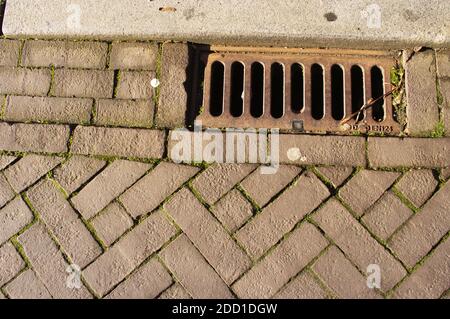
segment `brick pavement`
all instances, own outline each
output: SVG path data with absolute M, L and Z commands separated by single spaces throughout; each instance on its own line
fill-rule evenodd
M 258 164 L 235 164 L 175 163 L 171 157 L 173 129 L 184 125 L 186 95 L 183 91 L 168 92 L 168 86 L 178 89 L 186 78 L 176 57 L 186 58 L 185 46 L 166 44 L 162 50 L 152 42 L 128 43 L 0 40 L 0 295 L 9 298 L 444 298 L 449 295 L 450 281 L 450 139 L 446 138 L 280 135 L 280 167 L 275 175 L 262 175 Z M 437 71 L 445 104 L 450 92 L 444 90 L 449 74 L 448 53 L 438 52 Z M 378 265 L 381 272 L 380 288 L 370 289 L 367 284 L 373 265 Z M 67 286 L 73 264 L 80 266 L 82 281 L 75 289 Z M 286 153 L 291 147 L 299 147 L 306 160 L 292 161 Z M 156 76 L 163 79 L 160 89 L 151 87 L 150 80 Z M 444 120 L 447 105 L 438 107 Z

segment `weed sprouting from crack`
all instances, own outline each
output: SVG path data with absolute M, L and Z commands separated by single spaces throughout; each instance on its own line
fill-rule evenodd
M 391 84 L 396 87 L 398 87 L 398 89 L 392 92 L 392 104 L 394 112 L 394 117 L 399 124 L 404 128 L 406 127 L 407 123 L 406 100 L 405 102 L 406 93 L 404 83 L 405 75 L 405 71 L 401 63 L 397 61 L 396 65 L 391 69 L 390 74 Z

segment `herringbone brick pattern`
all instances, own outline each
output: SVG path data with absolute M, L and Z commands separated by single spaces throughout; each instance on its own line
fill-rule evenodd
M 370 170 L 284 165 L 273 175 L 261 175 L 257 166 L 252 164 L 213 164 L 209 166 L 191 166 L 163 161 L 150 163 L 125 160 L 109 160 L 80 156 L 61 157 L 25 155 L 1 155 L 0 262 L 0 290 L 8 298 L 308 298 L 445 298 L 450 286 L 449 238 L 450 222 L 450 186 L 439 170 Z M 78 265 L 82 272 L 82 288 L 67 287 L 68 265 Z M 370 289 L 367 285 L 368 267 L 375 264 L 381 268 L 381 288 Z M 412 175 L 420 175 L 429 187 L 418 190 L 413 183 L 406 183 Z
M 5 298 L 448 298 L 450 285 L 450 139 L 435 131 L 434 138 L 407 138 L 351 136 L 330 136 L 284 133 L 279 135 L 280 166 L 275 174 L 262 174 L 258 164 L 195 164 L 195 159 L 179 165 L 172 153 L 177 150 L 177 128 L 184 127 L 188 97 L 185 89 L 188 46 L 181 43 L 132 42 L 11 40 L 1 39 L 0 44 L 0 299 Z M 445 124 L 449 90 L 445 91 L 448 76 L 447 51 L 436 55 L 445 104 L 441 107 Z M 151 80 L 157 76 L 161 87 L 151 86 Z M 436 85 L 436 78 L 421 78 Z M 187 138 L 195 139 L 190 131 Z

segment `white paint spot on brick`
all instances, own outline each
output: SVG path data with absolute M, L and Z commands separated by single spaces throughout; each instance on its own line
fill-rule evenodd
M 297 147 L 290 147 L 292 148 L 288 149 L 287 153 L 286 153 L 289 160 L 293 162 L 294 162 L 302 158 L 302 153 L 301 153 L 299 148 Z
M 160 82 L 157 78 L 153 78 L 155 79 L 152 79 L 150 83 L 153 88 L 157 88 L 160 84 Z

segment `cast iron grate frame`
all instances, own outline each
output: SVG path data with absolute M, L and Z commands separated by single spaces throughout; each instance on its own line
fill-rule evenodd
M 195 120 L 201 120 L 204 127 L 275 128 L 300 132 L 334 132 L 338 133 L 371 132 L 391 134 L 398 134 L 401 130 L 401 125 L 396 121 L 391 97 L 382 100 L 361 114 L 360 122 L 353 120 L 342 126 L 342 120 L 356 111 L 371 98 L 378 98 L 393 88 L 390 82 L 390 71 L 396 64 L 396 52 L 390 51 L 322 49 L 266 48 L 255 48 L 212 46 L 198 50 L 198 58 L 200 62 L 199 88 L 202 98 L 199 103 L 203 106 Z M 257 63 L 263 66 L 263 87 L 256 99 L 252 85 L 254 79 L 253 72 Z M 218 63 L 223 65 L 223 81 L 214 80 L 214 66 Z M 254 100 L 263 101 L 262 112 L 253 112 Z M 212 106 L 217 100 L 217 91 L 221 92 L 218 96 L 222 101 L 221 109 L 218 113 Z M 300 74 L 294 68 L 301 65 L 302 80 L 295 82 L 295 73 Z M 283 78 L 282 87 L 278 86 L 280 77 L 273 74 L 280 71 L 280 64 Z M 333 72 L 343 77 L 340 81 L 331 76 Z M 295 86 L 303 86 L 302 91 L 291 89 Z M 242 86 L 241 91 L 235 89 L 237 83 Z M 273 92 L 278 92 L 278 97 L 273 99 Z M 302 100 L 302 105 L 297 105 L 294 101 Z M 315 74 L 321 68 L 322 75 Z M 322 82 L 313 80 L 322 77 Z M 242 101 L 238 98 L 242 91 Z M 341 107 L 341 111 L 337 111 L 336 107 Z M 239 63 L 243 67 L 235 67 Z M 356 81 L 359 73 L 360 81 Z M 217 85 L 223 86 L 218 90 Z

